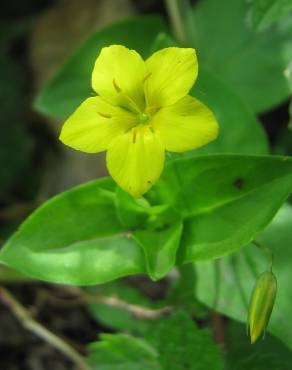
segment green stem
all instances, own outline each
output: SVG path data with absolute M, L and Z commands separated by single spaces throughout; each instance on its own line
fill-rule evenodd
M 268 262 L 268 270 L 272 272 L 273 261 L 274 259 L 273 252 L 267 247 L 263 245 L 259 242 L 255 240 L 253 240 L 252 243 L 259 248 L 266 254 Z

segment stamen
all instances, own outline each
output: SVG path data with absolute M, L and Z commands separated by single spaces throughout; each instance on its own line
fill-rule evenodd
M 130 110 L 134 111 L 134 112 L 139 114 L 140 112 L 139 108 L 138 107 L 131 97 L 126 94 L 117 84 L 115 79 L 113 79 L 112 82 L 116 92 L 120 94 L 121 100 L 125 100 L 124 101 L 123 105 L 122 103 L 120 104 L 122 107 L 127 109 L 127 107 L 131 109 Z M 125 105 L 126 102 L 126 107 Z
M 113 81 L 113 85 L 115 89 L 119 94 L 122 90 L 117 84 L 114 78 Z
M 136 143 L 136 138 L 137 132 L 135 128 L 132 130 L 132 140 L 133 144 Z
M 153 115 L 158 112 L 161 108 L 160 106 L 148 106 L 146 110 L 147 114 L 152 115 Z
M 142 82 L 143 83 L 145 83 L 148 78 L 152 75 L 152 72 L 149 72 L 144 78 Z
M 99 115 L 105 118 L 112 118 L 112 116 L 108 114 L 104 113 L 98 112 Z

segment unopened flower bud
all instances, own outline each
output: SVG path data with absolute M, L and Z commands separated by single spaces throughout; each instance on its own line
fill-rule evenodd
M 270 271 L 266 271 L 260 275 L 253 290 L 250 302 L 249 314 L 248 321 L 248 326 L 251 343 L 254 343 L 260 336 L 264 334 L 268 324 L 274 304 L 276 296 L 277 288 L 277 283 L 275 275 Z

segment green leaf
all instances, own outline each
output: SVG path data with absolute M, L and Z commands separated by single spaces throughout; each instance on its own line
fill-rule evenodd
M 49 200 L 36 211 L 22 224 L 20 228 L 5 245 L 0 254 L 0 260 L 6 264 L 32 277 L 43 280 L 61 283 L 82 285 L 102 283 L 126 275 L 130 275 L 144 272 L 144 259 L 142 250 L 130 235 L 123 232 L 123 227 L 117 217 L 115 209 L 115 185 L 111 179 L 106 178 L 91 182 L 75 188 Z
M 226 258 L 214 262 L 210 261 L 199 262 L 195 264 L 198 277 L 196 291 L 197 296 L 202 302 L 224 314 L 240 321 L 245 321 L 247 317 L 247 312 L 249 300 L 255 281 L 259 274 L 267 269 L 267 263 L 266 256 L 262 254 L 260 250 L 253 245 L 249 245 L 241 251 Z M 266 247 L 270 248 L 274 254 L 274 263 L 273 270 L 278 282 L 278 291 L 274 308 L 271 316 L 270 323 L 267 329 L 279 338 L 292 350 L 292 335 L 291 326 L 289 323 L 292 307 L 292 300 L 291 285 L 292 275 L 291 264 L 292 252 L 291 248 L 292 238 L 292 230 L 291 226 L 292 214 L 292 210 L 291 206 L 285 205 L 278 213 L 273 221 L 261 235 L 257 239 Z
M 169 163 L 156 187 L 155 191 L 168 203 L 179 211 L 185 219 L 181 250 L 181 261 L 188 262 L 197 259 L 205 259 L 216 258 L 232 252 L 250 242 L 272 219 L 292 190 L 292 158 L 272 156 L 209 155 L 178 160 L 174 160 Z
M 162 177 L 147 196 L 148 203 L 158 205 L 150 208 L 151 212 L 142 230 L 125 231 L 125 226 L 121 223 L 116 211 L 116 196 L 114 183 L 110 178 L 94 181 L 66 192 L 48 201 L 28 218 L 6 244 L 0 255 L 0 260 L 13 268 L 34 278 L 63 283 L 84 285 L 103 283 L 123 276 L 148 272 L 153 279 L 161 278 L 171 269 L 177 259 L 177 253 L 182 227 L 179 221 L 184 218 L 184 228 L 178 256 L 179 262 L 189 262 L 195 259 L 205 259 L 214 258 L 230 253 L 251 241 L 271 220 L 291 191 L 292 183 L 292 158 L 267 156 L 210 155 L 171 161 L 167 166 Z
M 199 330 L 189 316 L 183 312 L 178 312 L 168 318 L 159 321 L 151 335 L 153 343 L 160 354 L 159 359 L 164 370 L 180 370 L 184 369 L 193 370 L 223 370 L 224 368 L 222 356 L 218 348 L 213 342 L 211 336 L 207 330 Z
M 205 0 L 199 2 L 194 8 L 193 14 L 189 20 L 189 36 L 192 40 L 193 45 L 198 49 L 199 61 L 200 65 L 208 67 L 225 82 L 234 89 L 255 112 L 262 112 L 282 102 L 289 94 L 289 90 L 283 75 L 284 68 L 292 58 L 292 21 L 291 17 L 284 20 L 265 32 L 257 33 L 250 29 L 246 21 L 247 5 L 246 0 L 227 0 L 220 2 L 220 6 L 215 0 Z
M 133 237 L 144 250 L 147 270 L 148 273 L 153 280 L 157 280 L 164 276 L 174 267 L 176 260 L 176 256 L 179 245 L 183 227 L 182 222 L 177 222 L 177 223 L 165 229 L 152 231 L 150 230 L 136 231 L 133 233 Z
M 117 214 L 121 223 L 123 224 L 125 228 L 135 228 L 143 224 L 147 219 L 150 213 L 155 212 L 156 208 L 152 207 L 145 198 L 134 198 L 130 195 L 117 186 L 116 191 L 116 202 Z
M 257 345 L 251 346 L 249 339 L 246 335 L 246 330 L 245 326 L 234 321 L 229 323 L 228 334 L 228 350 L 226 358 L 227 366 L 227 370 L 267 370 L 267 363 L 269 369 L 278 370 L 291 370 L 292 356 L 292 352 L 286 347 L 275 337 L 267 333 L 264 340 L 257 342 Z
M 292 8 L 292 4 L 291 0 L 250 0 L 250 6 L 249 15 L 252 26 L 259 31 L 263 30 L 289 13 L 291 16 Z
M 121 21 L 94 33 L 72 56 L 54 78 L 40 94 L 35 103 L 35 108 L 41 112 L 59 118 L 65 118 L 70 115 L 83 100 L 90 96 L 93 92 L 91 88 L 91 76 L 95 60 L 102 48 L 114 44 L 122 44 L 129 48 L 137 50 L 143 57 L 147 57 L 152 43 L 157 34 L 161 31 L 165 31 L 166 27 L 162 19 L 157 16 L 142 16 Z
M 89 359 L 89 363 L 93 369 L 104 370 L 178 370 L 186 369 L 191 370 L 223 370 L 223 359 L 218 347 L 213 342 L 210 335 L 207 330 L 199 330 L 191 319 L 185 314 L 181 312 L 170 317 L 157 322 L 153 327 L 149 333 L 150 342 L 123 334 L 114 334 L 116 335 L 103 334 L 100 342 L 92 343 L 89 347 L 90 354 Z
M 93 370 L 162 370 L 159 364 L 157 351 L 145 341 L 126 334 L 102 334 L 101 341 L 93 343 L 89 346 L 89 363 Z

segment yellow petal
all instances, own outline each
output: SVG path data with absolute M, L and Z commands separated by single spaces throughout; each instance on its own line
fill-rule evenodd
M 108 47 L 103 48 L 95 63 L 95 64 L 92 76 L 92 87 L 97 93 L 109 102 L 113 104 L 124 106 L 131 108 L 135 107 L 144 110 L 145 102 L 143 87 L 143 81 L 147 73 L 145 63 L 139 54 L 135 51 L 120 45 L 113 45 Z
M 212 112 L 202 103 L 198 100 L 190 96 L 186 96 L 176 103 L 170 106 L 160 109 L 154 116 L 151 122 L 154 129 L 160 137 L 167 151 L 178 152 L 182 152 L 203 146 L 216 138 L 218 134 L 218 124 Z
M 90 153 L 96 153 L 106 150 L 111 140 L 118 135 L 124 132 L 135 125 L 137 119 L 135 115 L 119 107 L 108 104 L 99 97 L 93 97 L 85 100 L 67 120 L 63 126 L 60 136 L 60 140 L 65 144 L 75 149 Z
M 139 197 L 149 190 L 159 177 L 162 171 L 164 162 L 164 148 L 158 137 L 149 126 L 139 125 L 128 132 L 115 138 L 110 144 L 107 154 L 107 166 L 110 174 L 121 188 L 135 197 Z
M 198 64 L 195 50 L 191 48 L 183 48 L 171 47 L 160 50 L 147 59 L 146 63 L 149 75 L 145 83 L 145 89 L 148 106 L 160 107 L 172 104 L 179 100 L 187 94 L 193 85 L 197 77 L 198 71 Z

